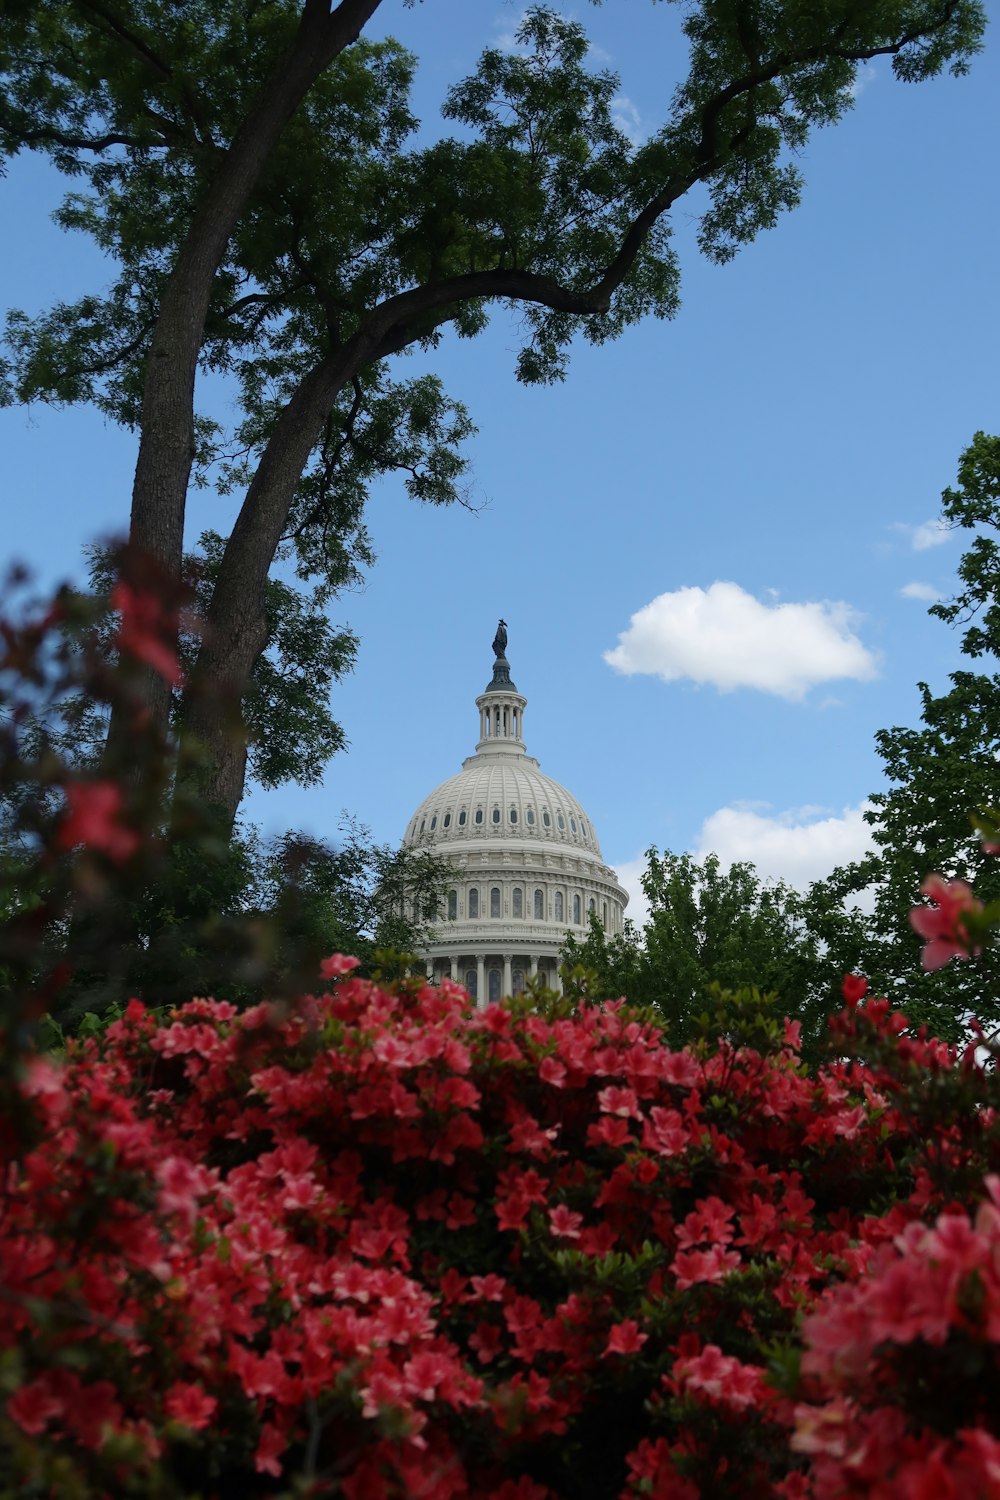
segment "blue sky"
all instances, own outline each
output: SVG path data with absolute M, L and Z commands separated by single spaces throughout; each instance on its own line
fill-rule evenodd
M 1000 119 L 1000 44 L 992 36 L 968 78 L 901 86 L 885 62 L 865 69 L 851 116 L 813 138 L 800 163 L 807 182 L 802 205 L 724 268 L 697 256 L 693 201 L 673 222 L 682 262 L 682 310 L 671 323 L 648 322 L 605 348 L 576 347 L 566 383 L 549 389 L 518 387 L 513 377 L 518 328 L 502 311 L 477 341 L 449 340 L 427 363 L 468 407 L 480 431 L 469 447 L 471 511 L 421 509 L 390 479 L 372 493 L 368 519 L 378 557 L 362 591 L 341 597 L 331 612 L 361 636 L 357 670 L 334 694 L 351 747 L 331 762 L 322 786 L 253 794 L 246 811 L 269 832 L 293 826 L 333 837 L 343 809 L 362 819 L 382 841 L 398 840 L 415 805 L 472 750 L 478 723 L 473 701 L 489 678 L 496 618 L 508 620 L 512 675 L 529 700 L 524 729 L 530 752 L 589 809 L 606 857 L 630 878 L 648 845 L 755 859 L 765 873 L 802 881 L 863 850 L 862 802 L 881 785 L 874 731 L 918 719 L 917 680 L 941 688 L 959 660 L 956 634 L 926 615 L 927 596 L 950 594 L 963 542 L 931 526 L 962 449 L 977 429 L 998 430 L 997 154 Z M 82 574 L 82 545 L 126 526 L 135 440 L 86 410 L 0 410 L 5 555 L 31 564 L 44 582 Z M 49 223 L 62 186 L 42 161 L 19 158 L 0 187 L 8 230 L 0 243 L 3 304 L 32 311 L 109 279 L 93 248 Z M 638 134 L 655 126 L 681 65 L 675 8 L 614 0 L 600 8 L 564 6 L 588 25 L 603 64 L 621 73 L 621 119 Z M 471 68 L 481 47 L 512 35 L 518 7 L 430 0 L 412 9 L 387 3 L 382 22 L 421 57 L 416 106 L 430 135 L 444 88 Z M 190 535 L 231 522 L 234 502 L 196 491 L 190 509 Z

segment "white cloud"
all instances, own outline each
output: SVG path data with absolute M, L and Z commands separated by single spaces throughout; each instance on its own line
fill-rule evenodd
M 645 136 L 639 110 L 632 100 L 623 94 L 617 94 L 610 103 L 613 122 L 626 137 L 633 147 L 638 146 Z
M 689 586 L 657 597 L 632 616 L 628 629 L 619 636 L 619 645 L 604 654 L 605 661 L 623 675 L 652 674 L 667 682 L 682 679 L 711 684 L 724 693 L 744 686 L 797 701 L 816 683 L 842 678 L 866 680 L 876 676 L 876 660 L 853 631 L 857 615 L 846 603 L 834 601 L 766 605 L 732 582 L 716 581 L 707 590 Z
M 726 867 L 735 861 L 751 861 L 763 877 L 782 880 L 801 890 L 813 880 L 827 877 L 835 866 L 858 860 L 873 848 L 871 827 L 863 820 L 868 803 L 845 808 L 841 814 L 822 816 L 823 809 L 805 807 L 774 814 L 765 805 L 740 803 L 715 810 L 702 824 L 694 852 L 699 861 L 714 851 Z
M 628 893 L 629 900 L 625 915 L 641 931 L 645 924 L 649 914 L 649 905 L 644 891 L 641 885 L 641 878 L 647 867 L 647 859 L 643 856 L 614 867 L 618 880 Z
M 849 89 L 852 98 L 856 101 L 860 96 L 880 75 L 878 68 L 872 62 L 862 62 Z
M 914 550 L 923 551 L 946 543 L 952 535 L 952 529 L 947 522 L 939 516 L 911 529 L 911 543 Z
M 508 13 L 494 20 L 495 35 L 493 45 L 501 51 L 513 53 L 527 50 L 518 43 L 518 35 L 526 20 L 528 13 L 528 7 L 523 7 L 516 16 L 512 16 Z
M 942 596 L 932 585 L 918 581 L 914 581 L 904 585 L 899 591 L 900 595 L 905 598 L 928 602 L 934 602 L 940 600 Z

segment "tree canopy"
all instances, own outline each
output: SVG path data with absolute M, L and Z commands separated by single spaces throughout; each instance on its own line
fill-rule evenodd
M 842 970 L 825 955 L 822 944 L 803 922 L 803 898 L 785 883 L 763 881 L 751 863 L 737 861 L 725 869 L 715 853 L 698 862 L 692 855 L 649 850 L 642 885 L 650 910 L 641 928 L 627 920 L 624 934 L 608 937 L 594 917 L 588 937 L 582 944 L 568 935 L 562 954 L 565 965 L 584 969 L 589 986 L 602 995 L 624 995 L 634 1004 L 653 1007 L 666 1021 L 673 1045 L 680 1045 L 696 1035 L 700 1018 L 713 1012 L 712 989 L 736 992 L 750 988 L 775 996 L 781 1013 L 802 1023 L 804 1043 L 810 1053 L 824 1032 L 827 1016 L 837 1007 Z
M 930 614 L 963 628 L 962 653 L 987 669 L 952 672 L 946 692 L 934 693 L 927 683 L 918 683 L 922 716 L 917 727 L 893 726 L 875 735 L 889 787 L 872 795 L 866 816 L 873 829 L 876 852 L 853 866 L 839 869 L 809 892 L 809 918 L 832 950 L 854 962 L 862 951 L 870 978 L 881 993 L 906 998 L 906 1008 L 915 1023 L 927 1023 L 941 1036 L 958 1037 L 968 1014 L 995 1025 L 1000 1021 L 1000 976 L 995 951 L 989 947 L 980 955 L 927 973 L 921 968 L 921 950 L 909 920 L 923 879 L 931 872 L 972 883 L 980 900 L 1000 899 L 1000 862 L 985 850 L 975 821 L 985 809 L 1000 807 L 1000 446 L 1000 438 L 979 432 L 960 457 L 957 485 L 942 494 L 942 519 L 972 536 L 957 569 L 961 588 L 953 600 L 932 604 Z M 872 912 L 863 919 L 846 904 L 862 894 Z
M 584 27 L 540 5 L 525 13 L 515 51 L 485 48 L 475 71 L 449 91 L 441 137 L 417 140 L 408 100 L 415 59 L 394 41 L 364 35 L 380 0 L 262 0 L 176 6 L 165 0 L 12 0 L 0 36 L 0 154 L 42 150 L 73 183 L 60 222 L 90 234 L 119 268 L 111 287 L 31 319 L 14 313 L 7 329 L 6 399 L 94 402 L 139 433 L 130 538 L 176 577 L 182 568 L 185 501 L 192 474 L 240 487 L 243 507 L 216 563 L 200 663 L 221 689 L 185 706 L 185 733 L 203 746 L 204 792 L 233 818 L 244 788 L 246 752 L 232 749 L 227 697 L 239 700 L 272 634 L 265 593 L 276 555 L 290 558 L 304 579 L 334 589 L 363 546 L 359 506 L 372 479 L 399 467 L 416 497 L 440 503 L 459 497 L 469 416 L 433 377 L 395 379 L 390 359 L 407 348 L 432 346 L 445 327 L 474 336 L 497 302 L 518 306 L 525 334 L 516 372 L 526 382 L 558 379 L 576 334 L 600 344 L 648 314 L 668 319 L 678 307 L 680 266 L 670 238 L 670 212 L 700 183 L 698 240 L 705 255 L 724 261 L 797 202 L 803 185 L 795 158 L 814 128 L 835 122 L 852 104 L 857 64 L 884 55 L 904 82 L 966 68 L 980 41 L 985 9 L 978 0 L 843 0 L 819 8 L 802 0 L 701 0 L 684 8 L 687 65 L 656 129 L 634 144 L 614 122 L 615 74 L 590 62 Z M 223 372 L 240 394 L 233 430 L 221 432 L 195 410 L 197 374 Z M 170 689 L 150 673 L 145 690 L 154 719 L 167 723 Z

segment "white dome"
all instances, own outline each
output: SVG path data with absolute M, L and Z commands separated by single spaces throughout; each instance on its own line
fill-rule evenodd
M 541 772 L 535 759 L 524 754 L 516 759 L 480 753 L 464 761 L 463 770 L 436 788 L 420 805 L 409 823 L 404 841 L 407 846 L 433 845 L 447 858 L 447 845 L 481 844 L 557 845 L 580 852 L 586 851 L 599 861 L 603 858 L 594 830 L 578 801 L 563 786 Z
M 583 938 L 594 915 L 610 935 L 622 932 L 627 897 L 613 870 L 605 865 L 596 833 L 581 804 L 563 786 L 541 772 L 537 760 L 527 755 L 521 734 L 526 700 L 512 683 L 505 653 L 506 629 L 502 621 L 494 645 L 494 675 L 477 701 L 480 735 L 475 754 L 465 760 L 461 771 L 436 787 L 420 804 L 406 827 L 404 847 L 433 850 L 451 870 L 444 917 L 433 935 L 426 954 L 429 977 L 458 979 L 483 1003 L 520 990 L 534 975 L 559 988 L 559 954 L 568 933 Z

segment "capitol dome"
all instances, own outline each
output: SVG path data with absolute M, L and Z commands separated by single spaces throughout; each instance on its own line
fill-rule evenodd
M 434 981 L 446 976 L 464 985 L 481 1004 L 520 992 L 531 977 L 559 989 L 558 956 L 567 932 L 584 937 L 593 912 L 609 935 L 622 932 L 627 896 L 603 858 L 595 829 L 578 801 L 563 786 L 541 772 L 538 761 L 527 754 L 522 735 L 526 701 L 510 678 L 505 623 L 501 621 L 494 644 L 495 661 L 492 680 L 476 701 L 479 718 L 479 742 L 459 773 L 444 781 L 421 802 L 406 828 L 404 847 L 433 850 L 453 872 L 444 914 L 426 953 L 428 974 Z

